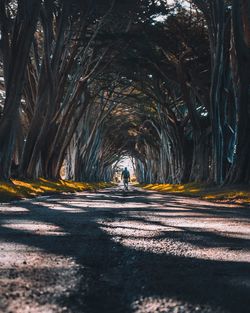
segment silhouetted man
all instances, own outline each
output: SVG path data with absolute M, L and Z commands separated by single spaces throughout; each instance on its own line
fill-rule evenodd
M 130 180 L 130 173 L 127 168 L 126 166 L 125 169 L 122 171 L 121 178 L 123 181 L 124 186 L 125 190 L 128 190 L 128 183 Z

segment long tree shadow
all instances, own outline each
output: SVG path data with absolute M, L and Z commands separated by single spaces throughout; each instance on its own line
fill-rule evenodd
M 28 211 L 22 213 L 10 214 L 6 213 L 1 218 L 0 232 L 2 240 L 39 248 L 51 254 L 73 257 L 80 266 L 79 274 L 81 278 L 78 288 L 74 293 L 58 299 L 58 304 L 62 307 L 66 306 L 74 312 L 133 312 L 132 304 L 137 302 L 141 299 L 159 299 L 166 302 L 172 299 L 188 305 L 186 312 L 194 312 L 196 307 L 198 312 L 220 312 L 220 308 L 227 312 L 249 312 L 250 302 L 249 292 L 250 286 L 241 282 L 250 282 L 250 264 L 246 262 L 232 262 L 208 260 L 178 255 L 172 253 L 158 253 L 133 246 L 133 242 L 129 245 L 124 245 L 122 235 L 105 231 L 103 225 L 111 221 L 134 222 L 156 226 L 168 227 L 155 220 L 147 220 L 147 213 L 156 210 L 149 205 L 157 203 L 156 199 L 151 201 L 148 194 L 134 192 L 125 198 L 120 193 L 107 195 L 103 193 L 84 195 L 66 195 L 40 201 L 33 200 L 16 204 L 19 208 L 23 208 Z M 209 246 L 246 247 L 246 240 L 237 240 L 210 232 L 181 227 L 180 232 L 167 231 L 155 237 L 155 241 L 167 238 L 176 240 L 205 248 Z M 21 221 L 48 223 L 59 227 L 65 235 L 38 235 L 27 230 L 16 230 L 6 227 L 8 221 Z M 133 204 L 145 204 L 150 206 L 139 210 L 146 212 L 144 216 L 137 216 L 138 208 L 133 209 Z M 119 207 L 121 203 L 132 204 L 127 207 Z M 173 211 L 178 209 L 178 204 L 174 204 Z M 141 240 L 148 241 L 147 234 Z M 88 204 L 81 208 L 81 202 L 86 204 L 88 200 Z M 200 212 L 202 208 L 193 208 Z M 101 205 L 95 207 L 95 203 Z

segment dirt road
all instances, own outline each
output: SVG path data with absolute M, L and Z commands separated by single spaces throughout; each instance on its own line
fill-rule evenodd
M 0 311 L 8 313 L 37 313 L 62 312 L 83 313 L 158 312 L 188 313 L 193 312 L 250 312 L 250 208 L 210 203 L 193 199 L 136 190 L 125 193 L 118 189 L 101 192 L 54 196 L 23 201 L 0 206 Z

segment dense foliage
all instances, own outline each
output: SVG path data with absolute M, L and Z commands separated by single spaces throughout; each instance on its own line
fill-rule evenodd
M 83 1 L 51 0 L 0 0 L 0 179 L 7 180 L 11 177 L 34 178 L 40 177 L 57 179 L 62 175 L 67 178 L 83 181 L 111 180 L 120 159 L 126 154 L 133 159 L 138 180 L 142 182 L 178 183 L 192 181 L 200 182 L 209 181 L 220 185 L 224 183 L 248 183 L 250 179 L 249 85 L 250 81 L 250 3 L 246 0 L 194 0 L 190 1 L 144 0 L 87 0 Z

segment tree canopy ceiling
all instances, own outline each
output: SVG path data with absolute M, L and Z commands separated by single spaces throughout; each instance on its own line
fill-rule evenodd
M 18 175 L 29 177 L 37 176 L 58 177 L 63 164 L 68 167 L 69 177 L 76 179 L 99 179 L 98 174 L 108 177 L 112 172 L 114 164 L 125 154 L 134 158 L 138 176 L 145 180 L 178 182 L 186 180 L 203 180 L 208 178 L 217 183 L 225 181 L 248 180 L 240 164 L 243 159 L 246 165 L 248 152 L 241 156 L 241 147 L 246 141 L 247 128 L 249 75 L 246 69 L 249 64 L 250 30 L 249 6 L 247 1 L 210 0 L 169 1 L 165 0 L 75 0 L 71 1 L 63 0 L 0 0 L 0 7 L 0 72 L 0 99 L 1 105 L 0 144 L 4 152 L 0 157 L 0 177 L 7 178 L 14 163 L 18 168 Z

